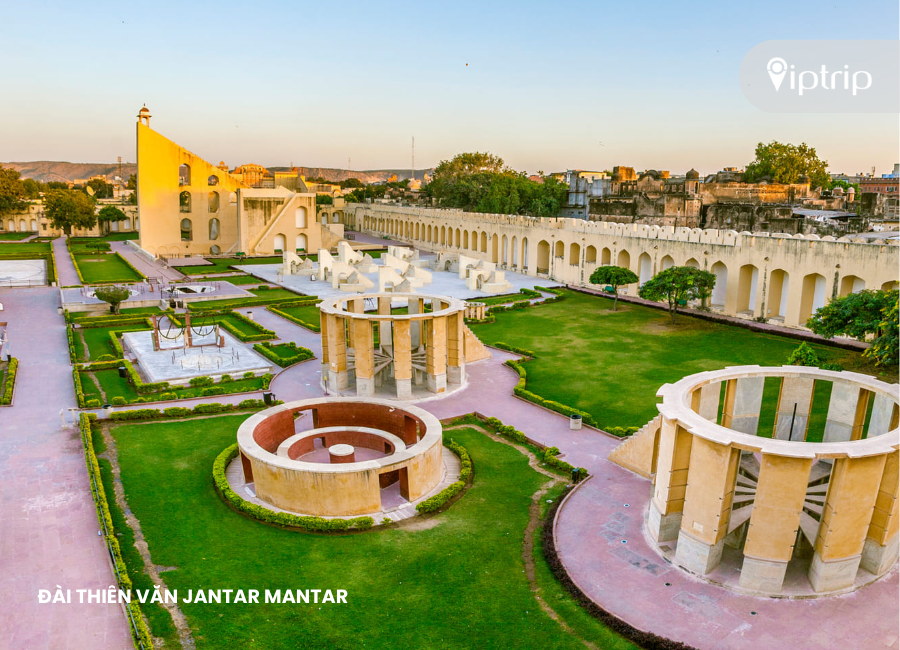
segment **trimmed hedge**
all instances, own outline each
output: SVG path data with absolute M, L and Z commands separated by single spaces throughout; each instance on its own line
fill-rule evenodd
M 200 404 L 192 409 L 188 407 L 170 407 L 162 410 L 156 409 L 138 409 L 113 412 L 108 419 L 116 421 L 128 421 L 186 417 L 190 415 L 223 413 L 235 411 L 266 408 L 265 400 L 255 399 L 248 399 L 235 404 L 209 403 Z M 284 401 L 276 400 L 275 405 L 282 404 Z
M 228 300 L 202 301 L 188 303 L 187 309 L 192 312 L 196 312 L 226 310 L 259 306 L 265 306 L 271 304 L 283 304 L 297 301 L 304 296 L 298 293 L 298 298 L 269 298 L 264 295 L 253 298 L 247 297 Z M 212 307 L 203 305 L 212 303 Z M 291 290 L 286 287 L 277 287 L 280 288 Z
M 149 317 L 143 316 L 133 316 L 112 315 L 108 316 L 88 317 L 74 322 L 82 328 L 94 328 L 138 325 L 143 325 L 148 328 L 152 328 L 152 322 Z M 164 316 L 164 311 L 159 313 Z
M 264 327 L 252 319 L 241 313 L 228 309 L 206 311 L 202 312 L 203 317 L 209 316 L 213 317 L 214 322 L 243 342 L 262 341 L 278 337 L 275 332 Z M 226 316 L 233 317 L 257 331 L 257 334 L 246 334 L 229 322 L 216 320 L 215 316 Z M 169 315 L 175 325 L 182 328 L 184 325 L 183 321 L 179 321 L 174 315 Z
M 106 543 L 112 552 L 118 584 L 123 591 L 131 591 L 132 585 L 128 568 L 121 553 L 121 549 L 114 529 L 107 498 L 102 482 L 99 464 L 94 450 L 91 417 L 82 413 L 80 417 L 80 428 L 86 463 L 88 471 L 91 476 L 91 488 L 97 514 Z M 129 626 L 135 642 L 142 644 L 146 648 L 153 648 L 152 638 L 145 624 L 138 599 L 132 599 L 130 603 L 123 604 L 130 611 L 133 627 Z
M 263 342 L 252 347 L 258 352 L 281 367 L 284 368 L 306 360 L 314 358 L 314 353 L 310 350 L 303 347 L 298 347 L 295 342 L 290 342 L 283 344 L 279 344 L 295 349 L 297 353 L 286 357 L 280 356 L 271 349 L 276 346 L 269 342 Z
M 570 464 L 559 459 L 560 450 L 555 447 L 544 448 L 528 440 L 526 436 L 512 426 L 504 425 L 498 418 L 490 417 L 483 422 L 499 435 L 507 438 L 534 451 L 541 461 L 559 472 L 570 476 L 576 468 Z M 581 481 L 589 475 L 584 468 L 578 468 L 578 477 Z
M 0 405 L 8 405 L 12 403 L 14 389 L 17 372 L 18 361 L 17 358 L 11 358 L 8 364 L 5 380 L 2 389 L 0 392 Z
M 224 450 L 216 459 L 213 465 L 213 479 L 216 489 L 224 500 L 234 509 L 253 518 L 263 522 L 285 527 L 297 528 L 310 532 L 342 532 L 348 530 L 362 530 L 371 528 L 374 524 L 374 519 L 370 517 L 359 517 L 351 519 L 327 519 L 319 517 L 302 516 L 284 512 L 274 512 L 245 500 L 232 490 L 225 475 L 226 466 L 238 455 L 238 446 L 236 442 Z
M 444 441 L 444 445 L 460 458 L 461 464 L 459 480 L 453 483 L 436 495 L 416 505 L 417 512 L 423 514 L 437 511 L 444 507 L 447 503 L 463 490 L 471 477 L 472 473 L 472 461 L 466 449 L 451 439 Z
M 78 408 L 85 408 L 85 401 L 79 368 L 76 366 L 73 370 L 73 380 L 77 403 Z
M 519 375 L 519 380 L 513 391 L 514 395 L 548 409 L 567 416 L 576 415 L 581 416 L 583 423 L 596 428 L 598 426 L 592 415 L 587 412 L 552 400 L 548 400 L 526 389 L 527 381 L 527 373 L 524 367 L 520 362 L 522 360 L 507 360 L 505 364 L 516 371 Z M 533 358 L 535 357 L 533 353 L 528 354 L 528 351 L 512 350 L 520 354 L 527 354 Z M 493 345 L 500 347 L 497 343 Z
M 303 300 L 286 302 L 268 306 L 267 310 L 283 318 L 312 331 L 317 333 L 321 332 L 321 327 L 319 323 L 309 323 L 300 319 L 281 310 L 279 307 L 293 307 L 312 306 L 320 303 L 322 299 L 314 299 L 312 300 Z

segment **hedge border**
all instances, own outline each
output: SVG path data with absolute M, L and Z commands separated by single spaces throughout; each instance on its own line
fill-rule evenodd
M 421 514 L 437 512 L 441 510 L 469 484 L 473 474 L 473 464 L 471 458 L 466 449 L 451 439 L 443 439 L 443 444 L 460 459 L 460 475 L 457 481 L 453 483 L 437 494 L 417 504 L 415 510 Z
M 298 354 L 288 357 L 281 357 L 274 353 L 271 349 L 275 345 L 285 345 L 290 346 L 291 343 L 273 344 L 270 342 L 256 343 L 252 348 L 283 369 L 307 360 L 315 358 L 314 352 L 304 347 L 294 346 Z
M 274 525 L 281 528 L 296 529 L 306 532 L 333 533 L 371 529 L 375 523 L 373 517 L 358 517 L 351 519 L 327 519 L 320 517 L 302 516 L 284 512 L 275 512 L 246 501 L 231 488 L 225 475 L 226 466 L 238 455 L 238 444 L 234 443 L 223 450 L 214 461 L 212 471 L 214 485 L 217 492 L 229 507 L 238 512 L 260 522 Z
M 6 375 L 0 396 L 0 406 L 12 406 L 18 365 L 18 359 L 12 356 L 8 363 Z
M 110 554 L 116 579 L 122 591 L 130 591 L 133 585 L 128 575 L 128 568 L 121 553 L 121 549 L 115 533 L 109 508 L 109 504 L 101 478 L 100 468 L 93 446 L 93 433 L 91 427 L 91 417 L 83 412 L 80 416 L 80 428 L 87 469 L 91 479 L 91 490 L 102 532 Z M 135 645 L 150 649 L 154 647 L 150 632 L 144 621 L 139 602 L 134 598 L 128 603 L 123 603 L 124 608 L 130 613 L 130 629 Z
M 92 254 L 90 253 L 73 253 L 68 238 L 66 243 L 68 252 L 79 279 L 83 285 L 95 286 L 100 285 L 108 285 L 121 284 L 123 285 L 132 284 L 146 280 L 146 276 L 137 269 L 126 259 L 119 253 L 114 251 L 107 253 L 96 253 L 105 255 L 107 254 L 116 256 L 126 265 L 139 276 L 136 280 L 116 280 L 93 282 L 87 282 L 84 278 L 76 258 L 76 254 Z
M 321 328 L 320 324 L 316 324 L 308 323 L 300 319 L 278 309 L 278 307 L 293 307 L 312 306 L 321 303 L 321 298 L 309 301 L 293 301 L 289 303 L 280 303 L 276 305 L 268 305 L 266 310 L 278 316 L 316 333 L 321 333 Z
M 266 328 L 247 316 L 231 309 L 223 309 L 219 310 L 211 310 L 201 311 L 202 316 L 232 316 L 243 323 L 253 327 L 259 334 L 246 334 L 242 332 L 230 323 L 226 322 L 215 322 L 242 342 L 264 341 L 277 338 L 277 333 Z M 173 314 L 168 316 L 176 326 L 183 327 L 183 321 L 181 321 Z
M 187 306 L 188 311 L 194 312 L 215 311 L 272 305 L 300 301 L 305 298 L 311 300 L 322 301 L 314 296 L 310 296 L 292 291 L 290 288 L 278 285 L 277 289 L 284 289 L 292 293 L 296 293 L 297 298 L 284 298 L 268 299 L 263 296 L 255 296 L 255 299 L 249 297 L 229 299 L 189 302 Z M 203 304 L 217 303 L 211 307 L 204 307 Z M 264 279 L 260 282 L 266 282 Z
M 218 403 L 205 403 L 199 404 L 192 408 L 186 407 L 169 407 L 161 410 L 152 408 L 117 411 L 111 413 L 108 419 L 112 421 L 140 421 L 173 418 L 181 418 L 191 415 L 202 415 L 224 413 L 255 409 L 261 409 L 270 407 L 263 400 L 250 398 L 236 404 Z M 284 401 L 276 401 L 274 405 L 282 404 Z

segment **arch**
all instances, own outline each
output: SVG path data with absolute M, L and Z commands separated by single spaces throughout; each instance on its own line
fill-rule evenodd
M 758 269 L 755 265 L 747 264 L 741 267 L 739 271 L 738 286 L 738 292 L 736 312 L 755 312 L 756 299 L 758 279 Z
M 694 258 L 690 258 L 685 262 L 684 266 L 695 268 L 700 268 L 699 262 Z
M 235 192 L 230 192 L 229 195 L 229 203 L 234 205 L 237 201 L 237 193 Z
M 38 232 L 38 223 L 36 219 L 31 219 L 30 224 L 30 230 L 34 232 Z M 118 226 L 118 222 L 114 222 L 117 224 Z
M 307 235 L 302 233 L 296 236 L 295 241 L 295 252 L 305 252 L 307 248 Z
M 461 235 L 460 230 L 458 227 L 455 232 L 455 248 L 459 248 L 461 244 Z
M 661 260 L 659 269 L 660 271 L 665 270 L 674 266 L 674 259 L 669 255 L 665 255 Z
M 638 263 L 639 273 L 639 284 L 642 285 L 652 278 L 652 261 L 648 253 L 642 253 L 639 257 Z
M 786 314 L 789 284 L 789 274 L 780 268 L 772 271 L 769 282 L 767 316 L 770 318 L 784 318 Z
M 515 268 L 517 267 L 518 259 L 519 259 L 518 252 L 518 241 L 516 236 L 513 236 L 511 240 L 510 253 L 510 262 L 512 267 Z
M 440 243 L 442 246 L 446 245 L 446 230 L 447 230 L 445 226 L 441 226 L 440 235 Z
M 221 247 L 217 245 L 214 245 L 210 246 L 210 253 L 214 255 L 217 255 L 221 253 Z
M 597 260 L 597 252 L 596 248 L 592 245 L 588 245 L 585 251 L 585 264 L 596 264 Z
M 724 308 L 727 286 L 727 277 L 728 273 L 726 265 L 719 260 L 709 269 L 716 277 L 716 282 L 710 300 L 710 304 L 717 307 Z
M 219 183 L 219 178 L 217 175 L 213 174 L 208 177 L 207 182 L 208 186 L 217 186 Z
M 521 258 L 521 269 L 528 269 L 528 241 L 526 237 L 522 237 L 521 249 L 522 253 Z
M 630 268 L 630 254 L 628 251 L 623 249 L 618 253 L 616 265 L 623 268 Z
M 559 258 L 564 258 L 565 254 L 565 244 L 561 241 L 556 241 L 554 247 L 554 257 Z
M 126 217 L 126 218 L 123 223 L 124 223 L 124 230 L 128 231 L 132 230 L 132 221 L 130 217 Z
M 431 242 L 432 238 L 432 226 L 428 224 L 427 229 L 427 234 L 426 241 Z
M 494 234 L 491 239 L 491 263 L 497 263 L 499 259 L 499 239 L 497 234 Z
M 816 273 L 812 273 L 805 276 L 802 281 L 800 306 L 799 323 L 804 326 L 806 322 L 815 311 L 825 305 L 825 292 L 826 282 L 823 275 Z
M 473 230 L 471 233 L 471 250 L 477 253 L 478 249 L 478 232 Z
M 611 251 L 608 247 L 604 247 L 601 252 L 601 265 L 611 265 Z
M 8 231 L 13 232 L 15 231 L 15 221 L 11 219 L 8 222 Z
M 416 223 L 415 228 L 415 235 L 414 239 L 418 240 L 419 238 L 420 223 Z
M 295 212 L 295 227 L 298 228 L 303 229 L 307 228 L 307 211 L 305 207 L 298 207 Z
M 866 282 L 861 278 L 854 275 L 847 275 L 841 279 L 839 295 L 841 298 L 852 293 L 858 293 L 866 288 Z
M 507 265 L 509 257 L 508 250 L 508 240 L 507 235 L 504 234 L 501 241 L 501 262 L 503 265 Z
M 893 281 L 889 281 L 882 284 L 881 290 L 886 292 L 898 290 L 900 287 L 900 282 L 895 280 Z
M 544 240 L 538 242 L 537 261 L 537 273 L 545 273 L 549 272 L 550 262 L 550 246 L 548 242 Z
M 192 241 L 192 221 L 187 218 L 182 218 L 180 224 L 180 229 L 181 241 Z
M 481 234 L 481 253 L 487 253 L 488 243 L 487 233 L 483 231 Z
M 112 232 L 118 232 L 120 228 L 120 222 L 116 221 L 112 221 L 108 223 Z M 33 228 L 34 230 L 34 225 L 36 225 L 36 221 L 32 220 Z
M 468 231 L 464 230 L 463 230 L 462 234 L 463 236 L 463 247 L 464 249 L 468 249 L 469 243 L 469 235 Z
M 216 218 L 211 218 L 209 221 L 209 240 L 217 240 L 220 235 L 220 221 Z
M 178 170 L 179 182 L 179 186 L 191 186 L 191 168 L 189 164 L 184 163 L 179 166 Z
M 573 266 L 580 266 L 581 258 L 581 248 L 579 244 L 573 242 L 569 248 L 569 264 Z
M 208 212 L 213 213 L 218 212 L 219 208 L 219 193 L 216 191 L 212 191 L 208 193 Z
M 138 231 L 139 229 L 139 217 L 135 216 L 134 221 L 134 230 Z
M 191 213 L 191 196 L 190 192 L 186 191 L 181 191 L 179 198 L 180 213 Z
M 341 211 L 337 211 L 332 213 L 332 223 L 335 224 L 341 223 L 342 213 Z
M 275 235 L 273 243 L 273 247 L 276 252 L 284 252 L 286 245 L 286 240 L 285 235 L 279 233 Z

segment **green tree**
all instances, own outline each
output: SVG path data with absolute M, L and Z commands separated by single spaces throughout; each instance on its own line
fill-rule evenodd
M 840 187 L 847 191 L 852 187 L 858 199 L 860 193 L 860 188 L 858 183 L 853 183 L 851 184 L 848 180 L 840 179 L 833 181 L 831 185 L 832 189 Z
M 595 269 L 588 280 L 592 284 L 602 284 L 609 285 L 613 287 L 615 297 L 614 302 L 614 311 L 617 311 L 618 290 L 620 286 L 631 284 L 639 281 L 638 276 L 632 271 L 626 268 L 615 266 L 602 266 Z
M 744 181 L 753 182 L 767 176 L 775 183 L 798 183 L 801 175 L 807 175 L 810 179 L 811 187 L 822 187 L 826 189 L 831 187 L 831 181 L 827 171 L 828 162 L 819 159 L 815 149 L 803 142 L 799 145 L 785 144 L 773 140 L 770 144 L 758 143 L 755 154 L 755 160 L 748 165 L 744 174 Z
M 127 217 L 123 211 L 114 206 L 107 205 L 100 209 L 97 215 L 97 220 L 108 233 L 108 231 L 110 222 L 117 222 L 124 221 Z
M 136 190 L 137 176 L 136 174 L 130 174 L 126 185 L 126 189 L 132 190 Z
M 316 205 L 333 205 L 334 201 L 332 195 L 320 194 L 316 194 Z
M 356 178 L 349 178 L 339 183 L 342 189 L 347 188 L 362 188 L 366 185 Z
M 28 199 L 36 199 L 40 198 L 40 194 L 43 190 L 41 183 L 33 179 L 23 179 L 22 184 L 25 195 Z
M 111 198 L 113 195 L 113 186 L 102 179 L 90 179 L 83 189 L 88 194 L 96 198 Z M 88 189 L 89 187 L 93 193 L 89 192 Z
M 94 227 L 98 221 L 94 211 L 95 207 L 93 199 L 83 192 L 63 190 L 51 190 L 44 193 L 44 212 L 53 227 L 63 229 L 66 234 L 71 234 L 72 227 L 88 229 Z
M 807 321 L 806 326 L 815 333 L 829 339 L 840 335 L 852 337 L 862 341 L 874 335 L 872 345 L 865 354 L 876 360 L 877 365 L 897 364 L 897 319 L 898 291 L 865 290 L 835 299 L 817 310 L 813 316 Z
M 0 166 L 0 215 L 7 214 L 20 211 L 25 205 L 26 191 L 18 171 Z
M 126 300 L 130 295 L 129 289 L 125 287 L 119 287 L 112 286 L 96 288 L 95 296 L 99 299 L 110 304 L 110 310 L 115 314 L 119 314 L 120 304 Z
M 669 312 L 674 324 L 677 306 L 686 304 L 689 300 L 702 300 L 710 296 L 715 285 L 716 276 L 712 273 L 693 267 L 671 267 L 661 272 L 639 288 L 639 296 L 644 299 L 658 302 L 663 301 L 668 303 Z
M 804 341 L 799 346 L 792 351 L 787 360 L 787 365 L 806 366 L 815 367 L 821 365 L 821 360 L 814 350 Z

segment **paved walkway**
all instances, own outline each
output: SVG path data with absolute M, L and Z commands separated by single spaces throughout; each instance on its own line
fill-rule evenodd
M 66 238 L 62 237 L 56 237 L 52 242 L 58 280 L 58 286 L 79 286 L 82 284 L 79 278 L 68 249 L 66 245 Z
M 30 650 L 55 648 L 130 649 L 132 645 L 124 614 L 119 605 L 87 604 L 38 604 L 38 589 L 54 590 L 58 584 L 65 589 L 79 589 L 104 589 L 113 584 L 105 545 L 97 533 L 99 524 L 91 495 L 79 431 L 73 428 L 62 429 L 59 409 L 75 405 L 63 317 L 57 313 L 59 294 L 55 288 L 34 289 L 0 289 L 0 301 L 5 305 L 4 320 L 9 321 L 10 352 L 20 360 L 13 408 L 0 408 L 0 593 L 4 602 L 0 610 L 0 647 L 11 650 Z
M 118 253 L 142 273 L 149 279 L 162 278 L 169 281 L 181 281 L 185 276 L 176 269 L 172 267 L 166 268 L 158 261 L 152 263 L 148 261 L 133 248 L 123 241 L 110 241 L 112 251 Z

